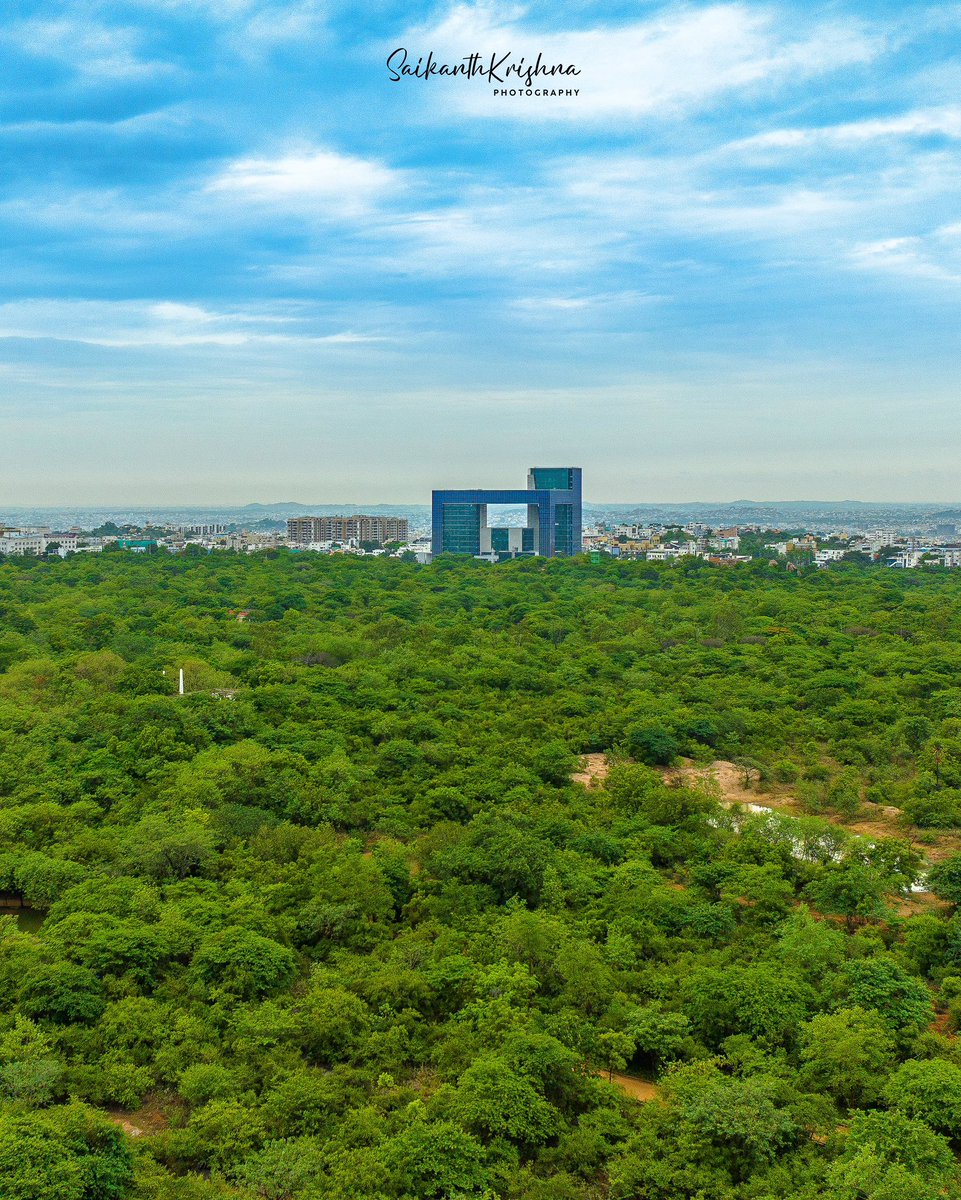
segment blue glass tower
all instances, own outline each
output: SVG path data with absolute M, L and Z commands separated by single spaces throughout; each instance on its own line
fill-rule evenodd
M 497 559 L 522 555 L 567 556 L 581 553 L 582 521 L 581 469 L 573 467 L 533 467 L 529 470 L 527 490 L 495 490 L 479 489 L 435 490 L 432 494 L 432 550 L 434 554 L 448 553 L 493 556 Z M 487 523 L 487 505 L 520 504 L 527 506 L 527 524 L 524 528 L 489 527 Z

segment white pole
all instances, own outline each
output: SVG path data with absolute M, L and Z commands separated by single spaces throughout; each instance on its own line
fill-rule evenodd
M 179 673 L 179 694 L 182 695 L 184 694 L 184 672 L 183 668 L 180 668 Z

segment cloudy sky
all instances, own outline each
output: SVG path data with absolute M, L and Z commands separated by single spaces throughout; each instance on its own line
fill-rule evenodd
M 583 465 L 586 494 L 595 501 L 836 498 L 961 501 L 961 5 L 874 1 L 824 3 L 544 3 L 525 6 L 283 0 L 6 0 L 0 33 L 0 504 L 427 500 L 431 486 L 514 486 L 532 462 Z M 486 78 L 391 78 L 385 60 L 396 48 L 451 64 L 474 52 L 577 66 L 579 75 L 536 85 L 579 89 L 577 97 L 497 96 Z

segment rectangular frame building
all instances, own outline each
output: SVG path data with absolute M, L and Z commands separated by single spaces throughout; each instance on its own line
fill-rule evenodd
M 582 552 L 582 471 L 575 467 L 533 467 L 529 469 L 527 490 L 456 489 L 435 490 L 432 494 L 432 553 L 467 554 L 501 559 L 523 555 L 571 556 Z M 492 527 L 487 524 L 487 506 L 519 503 L 527 507 L 527 525 L 523 527 Z

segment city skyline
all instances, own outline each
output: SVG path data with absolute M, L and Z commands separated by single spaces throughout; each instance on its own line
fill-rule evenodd
M 313 0 L 67 0 L 54 19 L 40 0 L 24 0 L 0 30 L 0 266 L 0 506 L 277 503 L 281 500 L 422 503 L 433 488 L 508 478 L 530 460 L 581 462 L 595 503 L 670 502 L 767 496 L 954 504 L 961 433 L 956 415 L 961 275 L 961 16 L 935 5 L 842 0 L 829 6 L 755 2 L 629 5 L 381 4 L 374 13 Z M 483 78 L 391 78 L 386 60 L 397 47 L 447 63 L 496 51 L 576 65 L 577 97 L 497 97 Z

